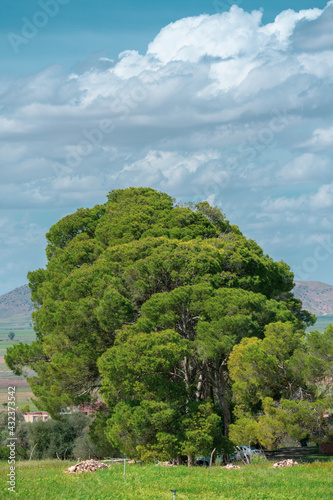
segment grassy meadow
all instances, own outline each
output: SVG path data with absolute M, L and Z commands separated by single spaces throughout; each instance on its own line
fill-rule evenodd
M 64 472 L 73 462 L 49 461 L 36 461 L 18 462 L 16 470 L 16 491 L 15 498 L 27 500 L 75 500 L 172 500 L 171 488 L 177 490 L 176 500 L 194 499 L 201 500 L 237 500 L 326 500 L 333 497 L 333 461 L 300 465 L 286 469 L 272 469 L 272 462 L 261 466 L 250 465 L 244 466 L 239 470 L 226 470 L 219 467 L 207 468 L 165 467 L 150 465 L 128 464 L 126 468 L 126 477 L 124 478 L 122 464 L 112 464 L 110 469 L 78 474 L 65 474 Z M 14 493 L 8 492 L 5 483 L 9 465 L 3 462 L 0 466 L 1 482 L 0 498 L 8 498 Z

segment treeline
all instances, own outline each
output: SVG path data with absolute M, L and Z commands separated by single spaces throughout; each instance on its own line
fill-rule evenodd
M 119 452 L 112 447 L 103 437 L 98 435 L 99 416 L 92 418 L 80 412 L 74 413 L 59 420 L 50 419 L 44 422 L 40 420 L 32 423 L 25 422 L 22 412 L 16 411 L 16 427 L 15 431 L 16 445 L 16 458 L 21 460 L 32 459 L 80 459 L 100 458 L 118 456 Z M 4 411 L 0 413 L 0 459 L 8 460 L 9 450 L 7 446 L 9 436 L 8 425 L 8 413 Z

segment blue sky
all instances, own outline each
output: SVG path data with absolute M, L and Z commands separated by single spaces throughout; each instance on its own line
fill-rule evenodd
M 158 2 L 137 1 L 33 0 L 2 0 L 0 7 L 1 66 L 0 85 L 0 295 L 24 283 L 27 272 L 45 265 L 45 232 L 61 217 L 79 207 L 103 202 L 108 191 L 118 187 L 146 185 L 167 192 L 182 201 L 205 199 L 221 207 L 231 221 L 239 226 L 246 236 L 254 238 L 275 260 L 285 259 L 300 280 L 318 280 L 333 284 L 333 213 L 332 145 L 333 139 L 332 107 L 333 59 L 333 2 L 304 0 L 275 2 L 261 1 L 198 0 Z
M 115 58 L 124 50 L 132 49 L 145 52 L 148 44 L 164 26 L 181 18 L 207 13 L 211 15 L 228 10 L 233 5 L 237 5 L 247 11 L 255 9 L 263 9 L 263 22 L 271 22 L 282 11 L 288 9 L 301 10 L 315 7 L 322 8 L 326 5 L 326 1 L 303 0 L 274 2 L 265 0 L 170 0 L 163 2 L 128 0 L 63 0 L 63 5 L 58 4 L 58 12 L 53 18 L 49 15 L 49 22 L 39 30 L 38 36 L 34 37 L 27 46 L 21 45 L 18 53 L 14 53 L 12 45 L 8 39 L 8 32 L 19 34 L 24 24 L 23 17 L 31 21 L 35 13 L 41 10 L 39 0 L 1 0 L 0 9 L 0 31 L 2 40 L 1 73 L 17 74 L 40 70 L 51 64 L 63 64 L 69 67 L 87 59 L 93 53 Z M 40 0 L 46 6 L 49 0 Z

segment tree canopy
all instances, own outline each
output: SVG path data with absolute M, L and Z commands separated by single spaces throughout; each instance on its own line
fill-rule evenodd
M 205 202 L 185 206 L 177 205 L 171 197 L 150 188 L 131 188 L 109 192 L 107 203 L 88 209 L 82 208 L 60 220 L 47 234 L 47 267 L 28 273 L 35 310 L 33 317 L 37 340 L 30 345 L 17 344 L 7 350 L 6 362 L 18 375 L 29 365 L 37 374 L 29 380 L 37 406 L 56 416 L 63 407 L 93 398 L 100 390 L 109 408 L 109 418 L 105 433 L 121 451 L 138 456 L 176 457 L 187 453 L 191 462 L 196 452 L 206 451 L 228 434 L 235 402 L 230 374 L 243 371 L 243 365 L 227 365 L 230 354 L 246 363 L 243 353 L 232 349 L 253 348 L 258 366 L 263 367 L 268 379 L 270 370 L 279 366 L 276 351 L 282 346 L 287 359 L 299 348 L 304 328 L 314 323 L 314 316 L 302 310 L 301 301 L 292 296 L 293 276 L 287 264 L 275 261 L 265 254 L 255 241 L 245 238 L 237 227 L 229 223 L 221 211 Z M 258 409 L 265 396 L 284 397 L 287 393 L 271 380 L 271 392 L 265 392 L 266 379 L 250 380 L 245 388 L 235 375 L 234 387 L 238 397 L 249 389 L 254 398 L 250 403 L 251 410 Z

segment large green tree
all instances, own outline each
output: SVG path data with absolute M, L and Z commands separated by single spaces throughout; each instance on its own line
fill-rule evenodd
M 149 188 L 131 188 L 110 192 L 106 203 L 90 209 L 80 209 L 74 214 L 66 216 L 51 228 L 47 235 L 47 267 L 28 274 L 35 310 L 33 317 L 37 340 L 29 346 L 17 344 L 7 350 L 6 362 L 18 375 L 27 365 L 38 374 L 29 379 L 38 406 L 56 415 L 67 405 L 94 397 L 96 391 L 101 390 L 110 410 L 108 434 L 116 445 L 127 451 L 132 446 L 165 456 L 162 448 L 172 454 L 186 452 L 193 455 L 193 449 L 188 446 L 190 433 L 200 433 L 204 413 L 212 423 L 217 415 L 226 436 L 231 419 L 232 395 L 227 360 L 232 349 L 245 337 L 263 338 L 266 325 L 277 322 L 292 324 L 295 331 L 313 323 L 314 318 L 301 308 L 301 302 L 292 296 L 293 276 L 285 262 L 275 262 L 252 240 L 246 239 L 236 226 L 230 224 L 219 209 L 204 202 L 188 206 L 180 206 L 169 196 Z M 131 439 L 121 415 L 130 414 L 133 421 Z

